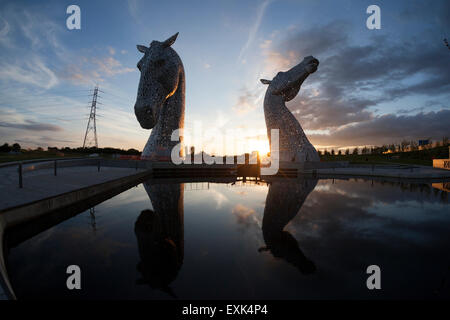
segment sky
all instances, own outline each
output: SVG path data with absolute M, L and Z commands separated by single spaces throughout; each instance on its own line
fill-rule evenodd
M 148 46 L 152 40 L 162 41 L 179 31 L 179 35 L 172 47 L 182 59 L 186 75 L 186 143 L 213 153 L 236 153 L 268 149 L 263 107 L 263 100 L 266 88 L 258 79 L 271 79 L 280 71 L 285 71 L 299 63 L 306 56 L 312 55 L 321 61 L 318 70 L 305 81 L 298 96 L 287 104 L 316 148 L 341 148 L 399 143 L 403 140 L 433 139 L 438 140 L 450 135 L 450 51 L 442 40 L 450 37 L 450 3 L 446 1 L 283 0 L 165 1 L 9 1 L 1 0 L 0 5 L 0 142 L 18 143 L 27 148 L 54 146 L 82 146 L 90 108 L 90 95 L 96 84 L 100 89 L 97 123 L 99 147 L 133 148 L 142 150 L 150 134 L 149 130 L 141 128 L 134 115 L 134 106 L 140 74 L 135 65 L 143 55 L 135 49 L 137 44 Z M 66 26 L 67 6 L 77 4 L 81 10 L 81 30 L 69 30 Z M 367 6 L 377 4 L 381 10 L 381 30 L 371 30 L 366 27 Z M 192 137 L 189 130 L 200 125 L 203 132 L 213 132 L 200 141 Z M 224 142 L 224 135 L 234 135 L 233 144 Z

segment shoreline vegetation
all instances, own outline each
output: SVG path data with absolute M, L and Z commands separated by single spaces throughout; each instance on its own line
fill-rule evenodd
M 449 159 L 449 144 L 443 144 L 438 146 L 428 147 L 421 150 L 403 151 L 397 151 L 386 153 L 384 149 L 375 147 L 370 149 L 366 148 L 349 150 L 335 152 L 334 150 L 329 151 L 319 151 L 320 161 L 348 161 L 351 163 L 359 164 L 363 163 L 370 164 L 398 164 L 415 165 L 432 166 L 434 159 Z M 46 150 L 40 147 L 36 149 L 21 149 L 17 143 L 10 145 L 6 143 L 0 146 L 0 163 L 16 161 L 35 160 L 49 158 L 80 157 L 96 154 L 105 157 L 113 157 L 118 155 L 125 156 L 140 156 L 141 152 L 135 149 L 101 148 L 70 148 L 66 147 L 62 148 L 56 148 L 50 147 Z

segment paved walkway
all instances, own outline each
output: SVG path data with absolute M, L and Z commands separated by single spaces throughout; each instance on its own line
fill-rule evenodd
M 17 166 L 11 167 L 4 167 L 0 168 L 0 211 L 4 209 L 35 201 L 67 192 L 119 178 L 134 174 L 144 170 L 131 168 L 102 167 L 99 173 L 96 166 L 88 166 L 59 168 L 55 177 L 53 169 L 43 169 L 32 171 L 24 171 L 23 178 L 23 188 L 19 188 L 19 182 Z M 23 166 L 25 168 L 33 164 Z

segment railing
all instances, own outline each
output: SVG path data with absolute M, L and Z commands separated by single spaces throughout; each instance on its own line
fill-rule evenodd
M 94 158 L 72 158 L 50 159 L 44 159 L 10 163 L 2 166 L 5 167 L 17 166 L 19 188 L 23 188 L 24 182 L 24 173 L 38 170 L 49 169 L 53 169 L 53 175 L 57 177 L 59 169 L 64 168 L 78 166 L 97 166 L 97 171 L 100 172 L 102 167 L 132 168 L 136 170 L 141 169 L 148 169 L 152 166 L 148 161 L 132 160 L 127 160 L 105 159 L 98 157 Z M 36 166 L 32 164 L 36 162 Z M 25 165 L 30 165 L 26 167 Z

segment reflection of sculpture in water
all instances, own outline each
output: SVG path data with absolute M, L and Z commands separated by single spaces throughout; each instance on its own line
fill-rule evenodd
M 297 215 L 309 193 L 313 190 L 317 182 L 317 179 L 306 179 L 308 180 L 286 181 L 275 181 L 271 183 L 266 200 L 262 228 L 266 247 L 260 248 L 259 251 L 270 251 L 274 257 L 283 259 L 297 267 L 302 273 L 306 274 L 313 273 L 316 269 L 314 263 L 305 256 L 299 247 L 296 239 L 288 232 L 283 230 L 288 223 Z
M 143 277 L 136 282 L 139 284 L 147 284 L 153 288 L 159 289 L 167 293 L 173 297 L 176 297 L 169 285 L 176 277 L 183 263 L 184 247 L 183 220 L 184 216 L 183 199 L 183 184 L 176 184 L 154 185 L 147 183 L 143 183 L 148 194 L 154 210 L 145 210 L 141 212 L 135 224 L 135 233 L 137 238 L 140 258 L 137 268 Z

